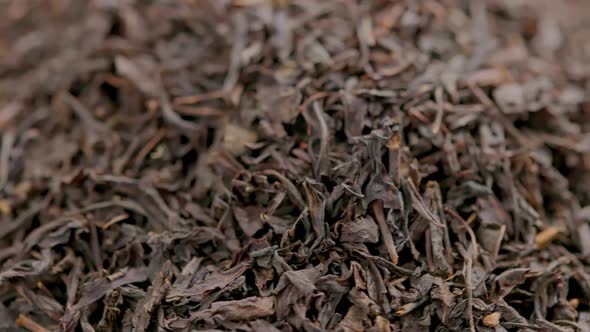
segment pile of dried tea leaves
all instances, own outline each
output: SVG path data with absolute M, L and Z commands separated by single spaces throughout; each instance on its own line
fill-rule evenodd
M 0 0 L 0 330 L 5 331 L 366 331 L 590 331 L 590 14 L 590 2 L 582 0 L 410 0 L 404 1 L 366 0 Z

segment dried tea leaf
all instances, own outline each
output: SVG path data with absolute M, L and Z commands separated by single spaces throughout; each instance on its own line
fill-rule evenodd
M 500 107 L 503 112 L 509 114 L 526 112 L 526 108 L 525 92 L 524 88 L 520 85 L 515 83 L 509 83 L 501 85 L 496 89 L 494 91 L 494 98 Z
M 587 97 L 590 69 L 588 1 L 372 1 L 246 0 L 224 1 L 3 0 L 0 12 L 0 282 L 0 329 L 44 331 L 381 331 L 575 331 L 588 325 L 590 238 L 590 102 Z
M 506 271 L 497 276 L 495 279 L 497 287 L 496 294 L 497 297 L 502 298 L 512 291 L 515 287 L 522 283 L 526 280 L 529 269 L 527 268 L 515 268 Z
M 342 223 L 342 227 L 340 231 L 340 240 L 347 242 L 355 242 L 374 243 L 378 242 L 379 236 L 379 230 L 377 225 L 374 221 L 372 217 L 368 216 L 364 216 L 366 217 L 361 217 L 355 220 L 347 220 Z
M 250 320 L 258 318 L 263 318 L 272 315 L 274 312 L 274 297 L 250 297 L 241 300 L 229 301 L 220 301 L 212 303 L 210 309 L 201 312 L 197 312 L 191 315 L 190 320 L 196 320 L 211 317 L 218 316 L 224 319 L 236 321 L 243 320 Z
M 230 123 L 226 125 L 223 130 L 223 138 L 222 143 L 223 149 L 234 155 L 238 155 L 242 153 L 247 145 L 250 144 L 255 143 L 257 139 L 257 134 L 253 131 L 239 125 Z

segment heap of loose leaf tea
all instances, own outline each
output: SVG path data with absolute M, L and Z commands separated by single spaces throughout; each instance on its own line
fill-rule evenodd
M 590 331 L 590 2 L 581 0 L 437 0 L 175 0 L 155 1 L 133 0 L 0 0 L 0 330 L 5 331 L 210 331 Z

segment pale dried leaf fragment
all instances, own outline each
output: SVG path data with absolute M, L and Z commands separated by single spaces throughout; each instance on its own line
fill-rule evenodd
M 537 235 L 535 239 L 535 244 L 537 249 L 541 249 L 545 247 L 550 243 L 557 238 L 560 232 L 560 228 L 553 226 L 551 226 L 539 233 Z
M 257 138 L 257 133 L 247 128 L 241 126 L 237 124 L 229 123 L 224 127 L 223 134 L 223 141 L 222 143 L 223 149 L 233 155 L 238 155 L 244 152 L 246 145 L 256 142 Z
M 14 124 L 16 118 L 23 109 L 23 105 L 19 102 L 13 102 L 0 106 L 0 130 L 6 130 L 10 125 Z
M 0 214 L 8 215 L 12 212 L 12 208 L 9 201 L 5 199 L 0 199 Z
M 485 326 L 492 327 L 496 327 L 499 323 L 501 317 L 501 313 L 499 312 L 493 312 L 493 313 L 486 315 L 483 319 L 483 323 Z
M 48 330 L 41 326 L 41 325 L 34 321 L 30 318 L 23 314 L 20 314 L 15 323 L 16 327 L 19 328 L 24 328 L 32 332 L 48 332 Z
M 525 98 L 525 92 L 524 88 L 520 85 L 515 83 L 507 83 L 499 86 L 493 93 L 494 98 L 497 103 L 502 111 L 507 114 L 522 113 L 526 111 L 525 108 L 526 99 Z
M 386 318 L 383 316 L 380 315 L 376 317 L 375 322 L 375 329 L 374 330 L 381 332 L 391 332 L 391 330 L 390 321 Z
M 163 88 L 161 83 L 158 78 L 150 75 L 147 73 L 153 73 L 157 68 L 155 61 L 150 57 L 137 57 L 132 59 L 122 56 L 115 56 L 115 65 L 117 72 L 128 79 L 140 89 L 145 94 L 152 97 L 156 97 L 160 95 Z

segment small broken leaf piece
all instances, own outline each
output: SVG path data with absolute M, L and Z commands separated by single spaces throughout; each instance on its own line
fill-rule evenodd
M 558 227 L 554 226 L 550 226 L 541 232 L 537 234 L 537 235 L 535 239 L 535 244 L 537 249 L 541 249 L 545 247 L 558 237 L 560 230 Z
M 499 312 L 494 312 L 483 317 L 483 324 L 486 326 L 490 327 L 494 327 L 498 326 L 501 317 L 501 313 Z
M 340 239 L 346 242 L 369 243 L 374 243 L 378 242 L 379 236 L 379 229 L 377 225 L 371 216 L 364 216 L 366 217 L 361 217 L 354 220 L 347 220 L 342 223 L 342 228 L 340 232 Z
M 222 143 L 223 149 L 227 151 L 233 155 L 238 155 L 244 152 L 246 145 L 251 144 L 256 142 L 257 138 L 256 132 L 234 123 L 227 123 L 223 129 L 223 139 Z

